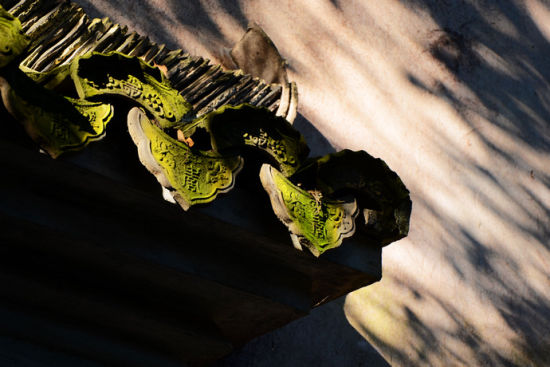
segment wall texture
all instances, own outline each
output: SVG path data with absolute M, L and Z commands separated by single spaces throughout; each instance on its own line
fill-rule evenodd
M 316 155 L 343 148 L 362 149 L 385 160 L 401 177 L 412 193 L 413 212 L 409 237 L 385 248 L 383 281 L 348 295 L 342 307 L 331 306 L 314 314 L 317 320 L 345 315 L 348 321 L 391 365 L 415 366 L 545 366 L 550 364 L 550 152 L 550 2 L 542 0 L 508 1 L 473 0 L 453 1 L 427 0 L 340 1 L 316 0 L 244 0 L 232 2 L 215 0 L 76 0 L 93 16 L 108 16 L 168 45 L 216 59 L 222 47 L 230 47 L 244 32 L 249 21 L 258 22 L 272 38 L 289 65 L 291 79 L 297 82 L 300 94 L 299 118 L 295 125 L 304 132 Z M 279 334 L 286 340 L 300 330 L 295 345 L 308 338 L 302 361 L 318 365 L 383 365 L 380 359 L 353 346 L 334 348 L 349 331 L 347 323 L 320 323 L 319 329 L 309 329 L 304 322 Z M 270 348 L 264 344 L 278 342 L 272 335 L 255 343 L 267 360 L 276 355 L 277 365 L 296 366 L 297 348 Z M 260 365 L 240 357 L 234 365 Z M 355 354 L 343 361 L 332 359 L 339 353 Z

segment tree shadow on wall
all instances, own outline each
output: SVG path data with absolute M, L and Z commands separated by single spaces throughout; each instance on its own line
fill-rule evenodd
M 547 88 L 550 77 L 550 43 L 523 7 L 514 2 L 411 0 L 401 2 L 416 12 L 427 12 L 439 27 L 427 50 L 476 96 L 477 101 L 465 99 L 445 87 L 444 82 L 429 87 L 410 74 L 409 79 L 413 85 L 443 99 L 456 110 L 471 129 L 472 136 L 480 140 L 490 156 L 504 161 L 523 176 L 507 181 L 489 165 L 478 164 L 459 154 L 462 148 L 441 134 L 434 133 L 433 143 L 458 167 L 469 174 L 461 179 L 462 185 L 475 195 L 482 207 L 512 231 L 522 234 L 522 241 L 514 244 L 494 244 L 480 233 L 479 228 L 466 227 L 430 200 L 418 197 L 413 201 L 415 208 L 427 211 L 425 222 L 438 222 L 444 224 L 437 237 L 444 261 L 454 272 L 456 277 L 488 304 L 515 336 L 511 341 L 513 351 L 496 348 L 486 336 L 487 331 L 468 323 L 471 316 L 410 278 L 385 278 L 386 285 L 416 296 L 417 310 L 425 302 L 437 306 L 449 321 L 435 328 L 429 316 L 416 313 L 405 303 L 395 306 L 398 310 L 389 311 L 386 304 L 378 302 L 377 307 L 396 321 L 401 323 L 413 342 L 414 353 L 408 354 L 379 337 L 375 330 L 364 324 L 357 328 L 386 356 L 391 356 L 392 364 L 409 366 L 444 365 L 449 359 L 465 365 L 494 366 L 550 366 L 550 293 L 540 290 L 549 288 L 550 266 L 542 266 L 550 248 L 549 204 L 540 193 L 550 188 L 550 171 L 532 168 L 533 158 L 510 148 L 508 141 L 513 141 L 542 156 L 550 156 L 550 95 Z M 472 112 L 490 122 L 503 135 L 497 136 L 482 131 L 472 117 Z M 490 63 L 479 54 L 479 49 L 499 57 L 514 73 L 504 72 L 501 65 Z M 496 27 L 487 14 L 493 14 L 512 31 L 506 33 Z M 521 178 L 542 188 L 535 192 L 530 185 L 523 184 Z M 480 183 L 489 186 L 492 190 L 480 190 Z M 524 249 L 525 257 L 518 256 L 520 246 Z M 526 254 L 536 254 L 532 260 Z M 452 350 L 449 345 L 461 345 Z M 457 350 L 467 351 L 461 356 Z
M 463 83 L 471 87 L 482 104 L 511 120 L 507 122 L 492 117 L 491 121 L 510 134 L 532 147 L 548 152 L 550 148 L 550 136 L 548 132 L 548 112 L 550 104 L 547 96 L 538 96 L 533 88 L 542 87 L 546 81 L 550 80 L 550 68 L 548 68 L 548 55 L 550 48 L 548 40 L 526 12 L 525 8 L 511 2 L 480 1 L 476 7 L 472 1 L 455 2 L 428 0 L 408 0 L 409 6 L 428 12 L 439 26 L 438 35 L 430 45 L 429 50 L 433 56 L 443 62 L 452 73 Z M 481 48 L 486 48 L 513 68 L 516 75 L 511 75 L 478 57 L 476 52 Z M 512 32 L 505 33 L 495 27 L 495 22 L 480 12 L 479 7 L 483 8 L 486 14 L 494 14 L 498 21 L 507 21 Z M 459 107 L 469 101 L 451 100 L 453 104 Z M 503 155 L 502 149 L 495 152 Z M 499 148 L 491 145 L 493 149 Z

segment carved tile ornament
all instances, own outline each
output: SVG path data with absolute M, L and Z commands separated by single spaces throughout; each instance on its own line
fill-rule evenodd
M 128 130 L 137 148 L 137 154 L 141 162 L 178 204 L 186 211 L 193 205 L 209 203 L 219 195 L 231 190 L 242 167 L 247 163 L 262 164 L 259 174 L 261 183 L 269 197 L 274 213 L 288 229 L 294 246 L 301 250 L 304 246 L 315 256 L 341 245 L 344 239 L 360 230 L 384 245 L 408 235 L 411 204 L 408 191 L 398 176 L 382 160 L 374 158 L 364 151 L 354 152 L 347 150 L 317 158 L 308 158 L 309 150 L 304 138 L 285 118 L 275 115 L 277 90 L 250 79 L 236 79 L 227 85 L 210 83 L 208 78 L 221 78 L 225 72 L 204 64 L 194 65 L 191 58 L 181 68 L 196 71 L 206 68 L 210 71 L 195 79 L 182 76 L 174 82 L 183 88 L 180 93 L 173 87 L 164 74 L 175 66 L 152 65 L 140 58 L 113 50 L 109 42 L 123 42 L 116 49 L 125 49 L 135 38 L 120 39 L 106 35 L 98 41 L 91 33 L 89 40 L 74 41 L 82 47 L 90 42 L 106 51 L 77 54 L 59 64 L 49 55 L 40 55 L 40 47 L 33 49 L 31 56 L 25 54 L 29 41 L 23 32 L 19 20 L 0 7 L 0 90 L 6 110 L 23 125 L 29 136 L 54 159 L 65 152 L 82 149 L 88 144 L 103 137 L 114 112 L 127 114 L 128 104 L 118 103 L 122 98 L 134 106 L 127 115 Z M 243 95 L 251 95 L 251 104 L 231 104 Z M 162 51 L 162 47 L 145 52 L 144 60 Z M 225 101 L 226 105 L 208 111 L 210 104 Z M 134 55 L 141 46 L 140 40 L 131 48 Z M 28 65 L 51 65 L 36 71 Z M 95 27 L 105 22 L 91 21 L 88 27 Z M 185 91 L 193 101 L 193 105 L 183 97 Z M 172 64 L 175 53 L 166 59 Z M 361 223 L 356 225 L 356 217 L 361 216 Z M 270 108 L 254 106 L 264 103 Z
M 22 71 L 31 79 L 36 83 L 49 90 L 58 91 L 62 85 L 67 84 L 71 84 L 71 86 L 74 90 L 73 82 L 70 77 L 70 64 L 66 64 L 53 69 L 47 72 L 39 72 L 22 65 L 19 65 L 19 69 Z
M 17 59 L 28 44 L 28 40 L 21 30 L 21 25 L 18 19 L 12 17 L 0 6 L 1 47 L 4 52 L 0 52 L 0 87 L 3 102 L 9 113 L 23 125 L 29 136 L 54 158 L 66 151 L 78 150 L 86 146 L 89 142 L 101 139 L 105 134 L 106 126 L 113 114 L 113 109 L 111 105 L 94 102 L 62 96 L 37 84 L 18 68 Z
M 192 205 L 211 202 L 220 193 L 228 192 L 233 187 L 236 176 L 243 166 L 243 160 L 239 157 L 223 157 L 212 152 L 206 152 L 194 151 L 184 143 L 172 138 L 148 119 L 144 111 L 138 108 L 132 108 L 128 115 L 128 128 L 131 136 L 138 148 L 139 159 L 142 163 L 157 179 L 161 185 L 169 190 L 175 200 L 186 210 Z
M 56 158 L 63 153 L 69 151 L 80 150 L 88 144 L 104 137 L 107 124 L 113 116 L 113 107 L 108 104 L 64 97 L 33 83 L 25 74 L 16 69 L 0 78 L 0 88 L 4 105 L 10 114 L 23 125 L 28 135 L 44 149 L 51 157 Z
M 409 220 L 412 207 L 409 192 L 397 174 L 391 170 L 383 160 L 371 156 L 365 151 L 352 151 L 348 149 L 316 159 L 313 159 L 303 166 L 292 178 L 295 182 L 304 182 L 322 192 L 324 196 L 337 199 L 348 197 L 354 197 L 362 211 L 364 223 L 360 228 L 383 244 L 387 244 L 405 237 L 409 230 Z
M 29 40 L 27 36 L 23 33 L 19 19 L 13 16 L 1 7 L 0 8 L 0 68 L 6 66 L 28 46 Z
M 302 135 L 285 119 L 275 115 L 265 108 L 259 108 L 244 104 L 239 106 L 232 106 L 228 105 L 205 115 L 194 122 L 186 125 L 181 128 L 184 135 L 192 139 L 197 129 L 202 128 L 210 134 L 212 148 L 222 154 L 237 152 L 245 146 L 256 149 L 268 154 L 284 175 L 289 176 L 295 173 L 309 153 L 309 149 Z
M 71 65 L 71 76 L 75 83 L 78 94 L 81 98 L 91 99 L 95 98 L 103 100 L 112 95 L 122 96 L 138 103 L 150 113 L 162 128 L 169 128 L 180 122 L 184 117 L 190 117 L 192 107 L 176 90 L 172 88 L 162 72 L 158 67 L 153 67 L 137 57 L 132 57 L 116 52 L 111 52 L 107 54 L 96 53 L 76 59 Z
M 274 212 L 278 217 L 289 229 L 294 246 L 301 250 L 303 245 L 309 249 L 316 257 L 329 249 L 340 246 L 344 238 L 352 236 L 355 231 L 355 218 L 358 212 L 356 201 L 352 199 L 348 202 L 331 200 L 322 198 L 319 193 L 306 191 L 295 185 L 291 181 L 270 165 L 264 164 L 260 171 L 260 177 L 262 184 L 269 195 Z

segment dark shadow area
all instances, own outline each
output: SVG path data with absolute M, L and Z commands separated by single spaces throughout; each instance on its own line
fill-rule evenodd
M 317 156 L 322 156 L 331 153 L 336 152 L 336 150 L 331 144 L 325 136 L 321 134 L 317 128 L 307 119 L 300 113 L 298 113 L 294 122 L 293 125 L 304 137 L 310 148 L 310 156 L 314 157 Z
M 350 326 L 342 310 L 345 301 L 343 297 L 313 310 L 309 315 L 275 331 L 255 339 L 214 365 L 214 367 L 226 367 L 233 366 L 246 367 L 279 366 L 283 367 L 304 366 L 330 367 L 335 366 L 386 367 L 390 366 L 366 340 Z
M 14 338 L 0 335 L 0 366 L 49 367 L 47 366 L 70 367 L 78 366 L 85 367 L 101 367 L 101 365 L 91 361 L 72 356 L 24 341 Z M 3 351 L 9 351 L 9 354 L 4 355 Z

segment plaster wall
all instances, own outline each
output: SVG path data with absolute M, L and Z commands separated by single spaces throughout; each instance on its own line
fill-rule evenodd
M 313 315 L 316 329 L 303 322 L 253 345 L 235 365 L 280 365 L 383 365 L 387 363 L 370 353 L 363 353 L 359 336 L 341 337 L 353 327 L 392 366 L 550 366 L 550 187 L 550 2 L 538 0 L 512 0 L 504 2 L 485 0 L 442 1 L 434 0 L 333 1 L 323 0 L 249 0 L 233 1 L 207 0 L 76 0 L 93 16 L 108 16 L 162 43 L 216 60 L 222 48 L 234 45 L 252 20 L 265 29 L 288 62 L 290 78 L 298 83 L 300 98 L 297 126 L 305 135 L 315 155 L 345 148 L 364 150 L 385 160 L 401 177 L 411 192 L 413 207 L 410 236 L 383 249 L 383 281 L 353 293 Z M 355 355 L 345 360 L 333 359 L 341 352 Z M 341 320 L 344 313 L 348 322 L 321 322 L 328 319 Z M 282 340 L 298 335 L 292 344 Z M 342 346 L 342 340 L 349 340 L 354 345 Z M 295 348 L 300 343 L 308 348 Z

